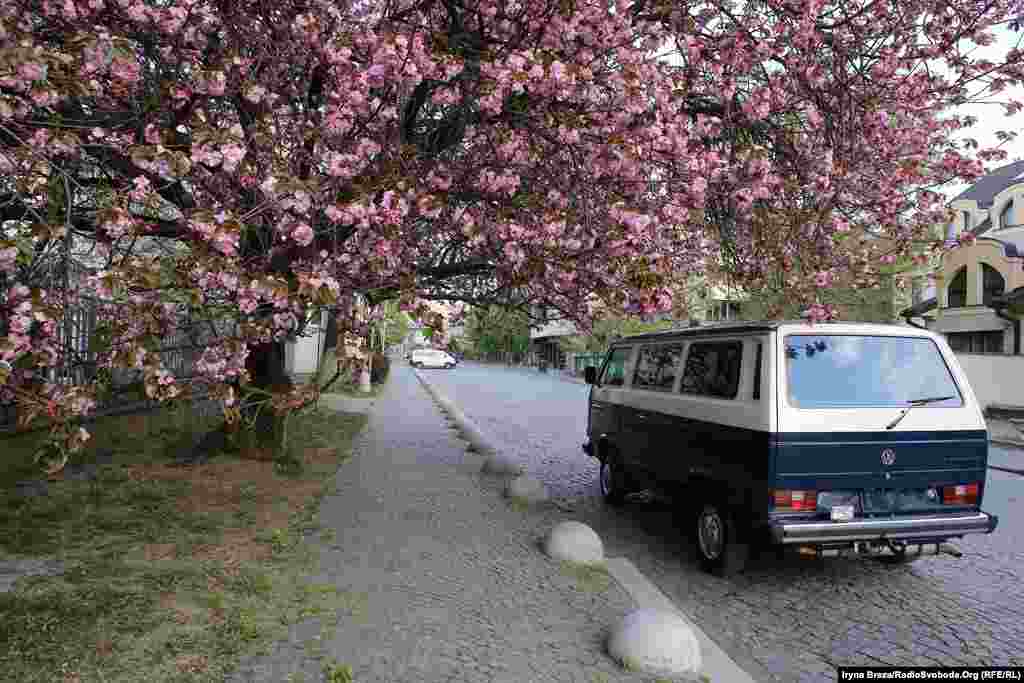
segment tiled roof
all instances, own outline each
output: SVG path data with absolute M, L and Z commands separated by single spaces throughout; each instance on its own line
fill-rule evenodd
M 991 206 L 994 198 L 999 192 L 1008 187 L 1019 182 L 1024 182 L 1024 178 L 1019 177 L 1024 173 L 1024 160 L 1011 163 L 997 169 L 979 179 L 976 183 L 955 198 L 954 201 L 961 200 L 975 200 L 980 208 L 986 208 Z

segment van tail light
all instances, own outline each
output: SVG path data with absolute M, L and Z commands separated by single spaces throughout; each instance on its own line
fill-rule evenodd
M 774 490 L 772 493 L 772 501 L 776 510 L 787 511 L 812 511 L 817 509 L 817 492 L 813 490 Z
M 946 486 L 942 488 L 942 499 L 944 504 L 963 505 L 977 504 L 980 488 L 980 484 L 977 482 L 965 484 L 959 484 L 952 486 Z

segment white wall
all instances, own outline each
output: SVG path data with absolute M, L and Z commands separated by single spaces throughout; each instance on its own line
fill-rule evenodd
M 1024 382 L 1019 378 L 1024 377 L 1024 356 L 988 354 L 975 354 L 957 353 L 957 357 L 967 376 L 973 390 L 983 408 L 993 403 L 1014 406 L 1024 406 Z
M 306 330 L 306 335 L 286 344 L 286 371 L 291 375 L 310 375 L 318 372 L 321 355 L 325 340 L 326 325 L 310 324 Z
M 531 329 L 530 334 L 531 339 L 553 336 L 567 336 L 579 333 L 577 327 L 571 320 L 556 319 L 547 321 L 547 323 L 541 327 L 536 329 Z

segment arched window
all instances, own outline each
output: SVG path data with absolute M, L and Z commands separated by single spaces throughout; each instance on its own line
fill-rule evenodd
M 1013 200 L 1010 200 L 1001 211 L 999 219 L 999 228 L 1001 229 L 1009 227 L 1013 224 Z
M 967 294 L 967 272 L 966 267 L 962 267 L 953 277 L 947 289 L 948 299 L 947 307 L 952 308 L 957 308 L 966 306 Z
M 983 305 L 988 306 L 992 306 L 992 299 L 1002 295 L 1005 290 L 1005 281 L 1002 275 L 995 269 L 987 264 L 981 263 L 982 274 L 983 298 Z

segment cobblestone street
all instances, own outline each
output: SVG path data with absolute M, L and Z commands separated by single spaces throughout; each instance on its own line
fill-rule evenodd
M 602 505 L 597 488 L 597 464 L 579 449 L 585 432 L 587 387 L 533 371 L 467 364 L 453 371 L 426 371 L 425 375 L 488 434 L 500 448 L 526 460 L 529 471 L 547 484 L 555 496 L 570 499 L 577 519 L 591 525 L 603 538 L 609 556 L 627 556 L 736 660 L 760 675 L 766 671 L 778 681 L 834 681 L 837 665 L 1024 665 L 1024 476 L 989 470 L 984 509 L 1000 516 L 1000 526 L 992 536 L 972 536 L 953 543 L 964 552 L 963 558 L 926 558 L 906 567 L 889 567 L 868 559 L 813 560 L 761 555 L 738 578 L 723 580 L 701 572 L 671 507 L 663 503 L 634 503 L 617 510 Z

